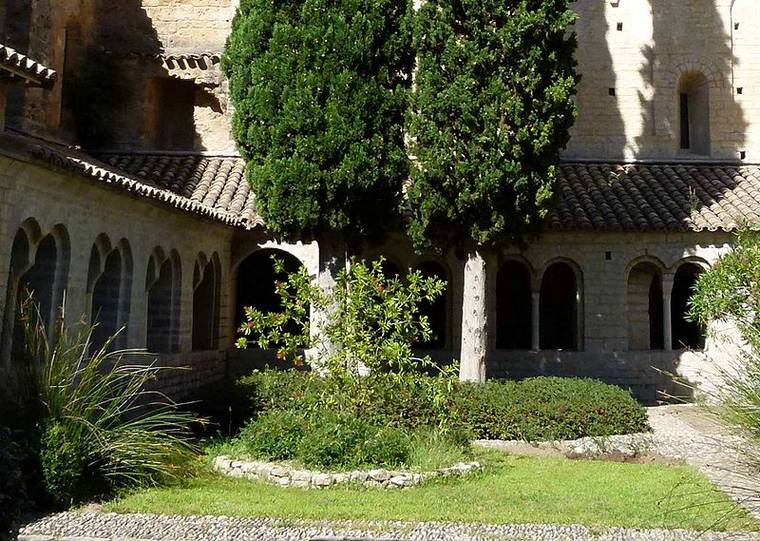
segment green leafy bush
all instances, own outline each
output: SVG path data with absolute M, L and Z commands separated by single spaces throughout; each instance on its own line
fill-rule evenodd
M 412 437 L 405 429 L 389 426 L 378 428 L 366 435 L 362 448 L 361 464 L 380 464 L 392 467 L 400 467 L 408 464 L 412 448 Z M 447 440 L 447 444 L 451 447 L 451 442 Z
M 429 340 L 432 335 L 428 317 L 421 312 L 422 302 L 433 302 L 444 293 L 446 282 L 434 277 L 424 277 L 420 271 L 410 271 L 404 278 L 384 276 L 381 259 L 371 262 L 352 259 L 349 266 L 338 273 L 335 287 L 326 292 L 313 282 L 305 267 L 288 275 L 286 280 L 274 283 L 274 289 L 280 300 L 282 311 L 265 313 L 252 307 L 245 307 L 245 320 L 238 329 L 241 335 L 236 345 L 242 349 L 252 343 L 263 349 L 278 347 L 277 358 L 292 360 L 297 367 L 316 358 L 320 372 L 335 378 L 358 376 L 362 367 L 370 371 L 388 371 L 397 374 L 437 368 L 428 357 L 419 358 L 414 355 L 413 345 Z M 308 315 L 311 307 L 328 313 L 327 321 L 317 329 L 309 328 Z M 284 262 L 275 258 L 275 268 L 278 273 L 284 272 Z M 317 351 L 305 360 L 302 352 L 309 349 Z
M 241 432 L 238 439 L 242 442 L 243 449 L 254 456 L 269 460 L 285 460 L 294 458 L 304 436 L 305 420 L 304 416 L 292 410 L 273 410 L 247 425 Z
M 63 318 L 58 319 L 52 329 L 46 329 L 33 302 L 29 300 L 21 307 L 21 323 L 25 332 L 25 366 L 33 367 L 30 384 L 36 404 L 29 409 L 38 412 L 38 423 L 43 429 L 40 456 L 45 487 L 57 503 L 65 505 L 121 487 L 165 483 L 179 480 L 197 453 L 191 428 L 202 420 L 179 409 L 178 405 L 160 392 L 150 390 L 150 384 L 163 369 L 154 364 L 154 359 L 134 351 L 111 351 L 114 336 L 97 346 L 92 345 L 93 325 L 67 325 Z
M 343 467 L 348 467 L 360 464 L 364 455 L 364 444 L 372 431 L 372 426 L 360 419 L 353 416 L 326 411 L 321 415 L 315 415 L 308 419 L 304 433 L 296 454 L 297 458 L 307 465 L 324 468 Z
M 547 377 L 538 377 L 519 381 L 491 381 L 484 384 L 468 384 L 461 386 L 457 398 L 457 405 L 464 422 L 479 438 L 535 441 L 544 440 L 573 439 L 590 436 L 603 436 L 639 432 L 648 430 L 646 411 L 627 392 L 617 387 L 590 379 Z
M 322 415 L 324 411 L 357 418 L 371 426 L 400 428 L 408 435 L 424 429 L 441 429 L 450 445 L 460 446 L 470 437 L 489 439 L 552 440 L 648 431 L 646 412 L 626 390 L 591 379 L 544 377 L 533 378 L 520 381 L 490 381 L 484 384 L 463 384 L 452 378 L 409 374 L 402 376 L 379 373 L 362 378 L 353 387 L 343 384 L 338 388 L 329 378 L 321 378 L 311 373 L 268 370 L 254 373 L 241 379 L 239 385 L 261 411 L 271 412 L 285 410 L 308 413 L 312 417 Z

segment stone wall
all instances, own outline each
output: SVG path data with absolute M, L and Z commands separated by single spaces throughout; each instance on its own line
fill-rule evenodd
M 224 376 L 226 368 L 222 351 L 230 348 L 233 342 L 230 301 L 230 249 L 233 232 L 230 228 L 193 217 L 189 214 L 146 201 L 82 178 L 56 172 L 0 155 L 0 302 L 6 304 L 12 244 L 16 233 L 22 225 L 39 239 L 54 231 L 63 232 L 67 238 L 68 268 L 62 288 L 65 292 L 67 314 L 70 321 L 90 317 L 91 286 L 88 282 L 92 249 L 96 239 L 106 237 L 113 246 L 123 239 L 131 254 L 131 287 L 128 293 L 129 309 L 126 321 L 126 347 L 142 348 L 146 346 L 146 275 L 150 261 L 158 253 L 176 253 L 181 267 L 181 280 L 177 285 L 179 293 L 177 332 L 178 352 L 165 357 L 168 364 L 180 366 L 193 366 L 193 370 L 167 374 L 166 388 L 180 394 Z M 194 267 L 200 256 L 209 261 L 215 253 L 220 263 L 218 349 L 210 352 L 192 352 Z M 8 372 L 11 361 L 6 350 L 0 364 L 3 372 Z M 8 308 L 0 304 L 0 315 Z M 3 337 L 7 341 L 7 327 Z
M 654 2 L 650 0 L 578 0 L 575 5 L 579 18 L 576 26 L 579 42 L 577 57 L 582 78 L 578 91 L 579 116 L 565 157 L 602 159 L 695 158 L 740 159 L 739 151 L 746 151 L 746 161 L 760 161 L 760 94 L 756 89 L 760 81 L 760 70 L 754 60 L 760 50 L 760 36 L 754 31 L 759 16 L 752 0 L 691 0 L 676 2 Z M 679 150 L 678 82 L 681 75 L 702 72 L 709 84 L 709 119 L 711 147 L 708 155 L 697 155 Z

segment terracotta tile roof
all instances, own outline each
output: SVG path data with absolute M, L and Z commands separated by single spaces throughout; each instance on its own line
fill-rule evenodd
M 162 61 L 163 65 L 169 69 L 179 68 L 180 69 L 199 69 L 203 70 L 210 69 L 220 63 L 221 59 L 220 53 L 203 52 L 198 53 L 162 54 L 157 57 Z
M 250 229 L 263 224 L 254 211 L 254 197 L 244 176 L 244 162 L 241 158 L 232 156 L 175 155 L 155 154 L 121 154 L 103 155 L 97 158 L 69 149 L 60 148 L 45 144 L 37 144 L 33 150 L 33 156 L 53 167 L 75 173 L 128 191 L 136 195 L 159 201 L 176 208 L 218 221 L 228 225 Z
M 47 86 L 52 85 L 56 77 L 56 72 L 40 63 L 17 51 L 0 43 L 0 75 L 6 78 L 23 80 L 30 84 L 42 86 Z
M 745 224 L 760 224 L 760 165 L 650 164 L 606 164 L 566 163 L 560 166 L 558 206 L 549 218 L 549 227 L 556 230 L 643 231 L 732 231 Z

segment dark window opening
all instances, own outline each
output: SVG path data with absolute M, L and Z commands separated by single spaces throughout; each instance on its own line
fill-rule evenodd
M 286 252 L 275 249 L 262 249 L 251 254 L 240 263 L 237 273 L 236 300 L 235 317 L 237 323 L 243 322 L 245 318 L 245 308 L 250 306 L 264 313 L 282 313 L 281 299 L 276 292 L 276 282 L 283 282 L 287 279 L 287 275 L 299 270 L 302 265 L 296 257 Z M 275 272 L 274 263 L 272 256 L 284 261 L 284 272 L 280 273 Z M 285 330 L 295 333 L 300 332 L 297 327 L 293 326 Z
M 91 278 L 94 282 L 92 288 L 91 323 L 96 324 L 92 334 L 92 345 L 93 349 L 102 347 L 108 338 L 114 335 L 119 329 L 119 313 L 120 297 L 122 289 L 121 283 L 122 273 L 122 259 L 119 250 L 113 250 L 107 257 L 101 274 L 93 276 L 93 272 L 100 272 L 100 270 L 93 271 L 93 267 L 91 263 Z M 100 258 L 97 248 L 93 247 L 91 259 Z
M 689 98 L 688 94 L 682 93 L 680 95 L 680 149 L 690 149 L 690 137 L 689 114 Z
M 196 85 L 192 81 L 170 78 L 157 78 L 152 80 L 148 111 L 152 118 L 149 123 L 149 132 L 152 136 L 152 143 L 156 149 L 171 150 L 190 150 L 194 148 L 196 133 L 194 119 Z
M 516 261 L 508 261 L 502 266 L 497 275 L 496 293 L 497 305 L 497 332 L 496 345 L 497 349 L 526 350 L 532 349 L 532 302 L 530 273 L 526 265 Z
M 540 296 L 540 348 L 550 350 L 573 350 L 578 348 L 578 288 L 574 271 L 567 263 L 555 263 L 546 270 L 542 280 Z
M 148 278 L 155 277 L 155 282 L 148 284 L 147 337 L 147 347 L 149 351 L 163 353 L 177 351 L 179 344 L 178 328 L 179 322 L 179 289 L 180 277 L 179 264 L 171 258 L 166 258 L 156 272 L 153 258 L 149 265 Z
M 196 276 L 194 276 L 193 315 L 192 347 L 193 351 L 203 351 L 215 349 L 218 343 L 217 335 L 219 312 L 219 282 L 218 271 L 214 260 L 207 263 L 203 269 L 196 264 Z
M 703 349 L 705 344 L 704 329 L 696 322 L 688 320 L 689 300 L 693 292 L 694 287 L 699 276 L 702 271 L 701 267 L 693 263 L 685 263 L 679 267 L 675 275 L 671 297 L 672 349 Z

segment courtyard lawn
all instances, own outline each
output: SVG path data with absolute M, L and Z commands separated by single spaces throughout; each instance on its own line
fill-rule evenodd
M 699 530 L 757 529 L 757 524 L 691 467 L 654 464 L 634 464 L 509 456 L 493 451 L 477 452 L 487 470 L 466 479 L 439 481 L 403 491 L 386 491 L 349 487 L 337 487 L 326 490 L 285 489 L 245 480 L 222 478 L 211 475 L 192 480 L 182 487 L 146 489 L 106 504 L 107 511 L 171 514 L 216 515 L 296 519 L 441 521 L 485 523 L 533 523 L 582 524 L 601 527 L 680 528 Z

